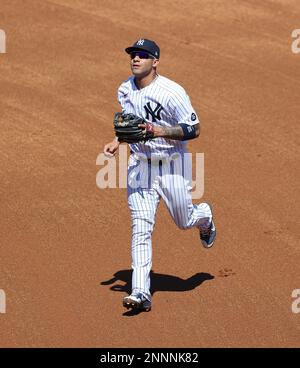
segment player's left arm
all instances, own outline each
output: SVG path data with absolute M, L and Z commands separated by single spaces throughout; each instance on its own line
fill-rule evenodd
M 188 140 L 196 138 L 200 135 L 200 124 L 198 123 L 193 125 L 183 124 L 179 124 L 173 127 L 168 127 L 154 126 L 154 138 L 159 137 L 176 140 Z
M 168 127 L 164 126 L 154 126 L 154 138 L 159 137 L 176 140 L 189 140 L 197 138 L 200 134 L 200 122 L 193 108 L 189 97 L 183 88 L 177 87 L 170 96 L 168 103 L 168 109 L 173 118 L 177 123 L 173 126 Z

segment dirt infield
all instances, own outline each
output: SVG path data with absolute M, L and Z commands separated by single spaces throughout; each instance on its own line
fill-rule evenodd
M 300 315 L 292 312 L 292 290 L 300 289 L 299 208 L 299 177 L 300 55 L 291 52 L 291 32 L 300 26 L 298 1 L 270 0 L 213 1 L 195 0 L 154 0 L 150 2 L 77 0 L 33 1 L 0 0 L 0 28 L 6 32 L 6 54 L 0 54 L 0 158 L 1 172 L 0 237 L 1 241 L 0 284 L 6 295 L 6 314 L 0 314 L 0 346 L 27 347 L 255 347 L 300 346 Z M 180 83 L 187 91 L 202 122 L 201 137 L 189 144 L 190 152 L 205 152 L 205 199 L 213 203 L 218 235 L 217 243 L 209 252 L 201 247 L 197 232 L 177 229 L 162 202 L 159 209 L 153 239 L 153 308 L 151 312 L 132 315 L 122 308 L 121 300 L 130 288 L 130 221 L 125 189 L 99 189 L 96 184 L 96 160 L 104 145 L 113 137 L 112 116 L 119 108 L 116 97 L 117 86 L 130 75 L 128 58 L 123 49 L 141 37 L 153 39 L 162 47 L 159 73 Z

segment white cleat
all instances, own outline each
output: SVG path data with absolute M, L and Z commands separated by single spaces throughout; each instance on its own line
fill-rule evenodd
M 136 294 L 138 295 L 130 295 L 124 298 L 123 301 L 123 306 L 128 309 L 130 308 L 134 309 L 138 309 L 142 310 L 147 311 L 147 312 L 151 310 L 151 301 L 150 301 L 147 299 L 141 294 Z

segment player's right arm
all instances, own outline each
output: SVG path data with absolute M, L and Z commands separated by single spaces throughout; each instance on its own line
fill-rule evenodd
M 111 157 L 115 156 L 116 153 L 119 147 L 120 143 L 119 144 L 118 140 L 116 136 L 113 141 L 110 142 L 104 146 L 104 153 L 107 157 Z
M 117 137 L 115 137 L 112 141 L 106 144 L 103 151 L 104 153 L 107 157 L 111 157 L 115 156 L 120 144 Z M 122 108 L 122 112 L 124 108 L 124 94 L 126 94 L 126 89 L 124 92 L 124 86 L 126 83 L 127 82 L 123 83 L 122 83 L 120 87 L 118 88 L 117 95 L 118 101 L 120 104 Z

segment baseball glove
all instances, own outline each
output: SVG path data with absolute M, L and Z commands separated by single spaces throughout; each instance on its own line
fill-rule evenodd
M 115 132 L 119 142 L 135 143 L 140 142 L 144 142 L 153 138 L 154 138 L 154 133 L 153 124 L 147 122 L 141 118 L 133 114 L 129 113 L 124 113 L 116 112 L 114 118 L 114 122 L 113 120 Z M 139 124 L 142 124 L 146 127 L 140 127 Z

